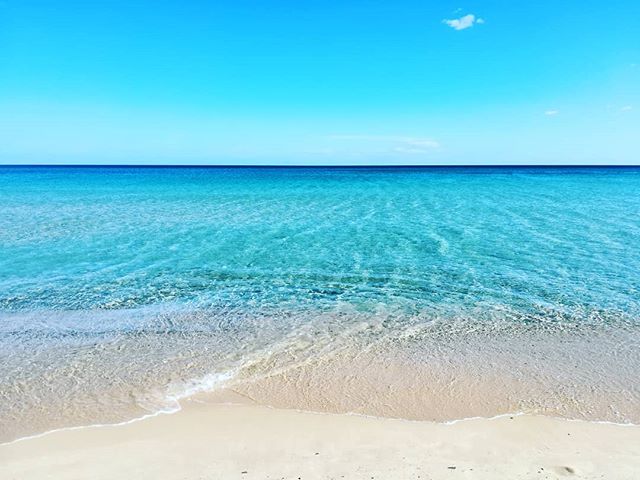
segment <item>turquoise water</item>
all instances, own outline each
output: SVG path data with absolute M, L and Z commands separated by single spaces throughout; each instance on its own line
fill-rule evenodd
M 637 372 L 640 322 L 640 168 L 98 168 L 0 167 L 0 361 L 5 367 L 0 375 L 0 415 L 10 432 L 37 431 L 82 417 L 80 422 L 123 419 L 135 412 L 156 410 L 186 394 L 234 382 L 260 402 L 316 408 L 311 390 L 300 400 L 295 385 L 281 385 L 280 391 L 291 390 L 288 401 L 269 399 L 267 380 L 315 363 L 338 362 L 331 372 L 316 368 L 302 375 L 313 386 L 312 375 L 327 375 L 340 384 L 340 357 L 353 364 L 352 352 L 369 352 L 385 365 L 402 365 L 391 380 L 373 375 L 371 383 L 395 382 L 407 372 L 429 371 L 429 381 L 447 383 L 448 367 L 462 378 L 509 378 L 508 403 L 486 401 L 480 410 L 488 414 L 511 408 L 634 422 L 640 409 Z M 433 412 L 418 399 L 409 407 L 399 398 L 390 415 L 447 418 L 455 415 Z M 387 414 L 363 401 L 341 409 Z M 39 411 L 33 428 L 15 427 Z M 339 392 L 326 408 L 341 410 Z M 532 386 L 544 378 L 544 396 Z M 469 384 L 469 396 L 482 390 Z

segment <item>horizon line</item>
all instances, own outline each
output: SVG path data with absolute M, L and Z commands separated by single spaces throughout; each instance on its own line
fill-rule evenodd
M 426 168 L 640 168 L 640 164 L 449 164 L 427 165 L 399 164 L 381 164 L 377 165 L 347 164 L 342 165 L 330 164 L 312 164 L 308 165 L 300 164 L 183 164 L 87 164 L 36 163 L 30 164 L 0 164 L 0 168 L 5 167 L 18 168 L 22 167 L 63 168 L 263 168 L 267 169 L 306 168 L 385 168 L 389 169 L 396 168 L 415 168 L 419 169 Z

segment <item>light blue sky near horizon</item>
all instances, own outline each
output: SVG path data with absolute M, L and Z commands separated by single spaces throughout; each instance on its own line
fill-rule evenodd
M 630 0 L 553 2 L 443 1 L 233 1 L 201 2 L 1 0 L 0 5 L 0 163 L 359 164 L 639 164 L 640 155 L 640 2 Z

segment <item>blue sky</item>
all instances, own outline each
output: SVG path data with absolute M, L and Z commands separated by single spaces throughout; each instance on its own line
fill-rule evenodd
M 640 163 L 640 5 L 637 0 L 533 2 L 395 0 L 321 1 L 71 1 L 0 0 L 0 162 L 7 163 L 440 164 L 499 164 Z

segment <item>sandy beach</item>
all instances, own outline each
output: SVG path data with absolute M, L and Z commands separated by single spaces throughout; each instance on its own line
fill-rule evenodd
M 190 400 L 179 413 L 160 415 L 124 425 L 91 427 L 59 431 L 0 446 L 0 478 L 9 480 L 50 479 L 253 479 L 456 479 L 544 479 L 567 478 L 594 479 L 635 479 L 640 471 L 640 427 L 566 420 L 522 415 L 485 419 L 472 419 L 446 424 L 346 415 L 308 413 L 250 405 L 211 404 Z

